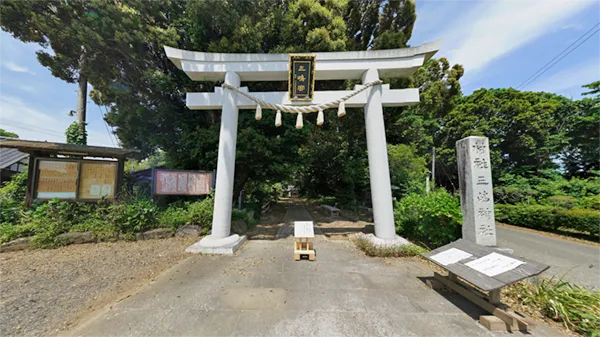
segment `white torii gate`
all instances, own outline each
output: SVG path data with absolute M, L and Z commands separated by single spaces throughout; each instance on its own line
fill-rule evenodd
M 187 93 L 186 103 L 189 108 L 195 110 L 207 110 L 222 109 L 216 182 L 215 201 L 211 234 L 188 248 L 189 252 L 232 254 L 245 241 L 245 236 L 230 235 L 238 117 L 238 109 L 256 109 L 256 103 L 231 89 L 216 87 L 214 93 Z M 417 88 L 393 90 L 387 85 L 377 85 L 363 91 L 345 102 L 346 107 L 364 107 L 370 179 L 375 229 L 375 236 L 387 240 L 396 239 L 387 151 L 383 113 L 383 107 L 407 106 L 419 103 L 419 92 Z M 438 51 L 441 42 L 437 41 L 415 47 L 389 50 L 315 53 L 316 57 L 315 80 L 336 80 L 361 79 L 364 84 L 384 78 L 409 77 Z M 235 54 L 194 52 L 164 46 L 167 57 L 193 80 L 202 81 L 221 81 L 237 89 L 242 81 L 288 81 L 288 54 Z M 288 92 L 257 92 L 249 93 L 254 97 L 270 103 L 297 106 L 321 104 L 341 98 L 351 91 L 316 91 L 312 102 L 293 102 L 288 99 Z M 240 88 L 243 92 L 248 92 L 247 88 Z

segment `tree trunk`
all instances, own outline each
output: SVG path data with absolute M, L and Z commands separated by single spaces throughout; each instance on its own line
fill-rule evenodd
M 84 69 L 85 69 L 87 60 L 85 50 L 84 50 L 80 58 L 79 67 L 78 91 L 77 114 L 77 119 L 83 131 L 85 131 L 86 115 L 87 89 L 87 76 Z

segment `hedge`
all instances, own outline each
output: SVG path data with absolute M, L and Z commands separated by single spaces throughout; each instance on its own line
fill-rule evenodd
M 497 204 L 495 207 L 497 221 L 519 226 L 543 230 L 555 230 L 561 227 L 589 233 L 593 235 L 600 235 L 600 211 L 592 209 L 568 209 L 545 205 L 537 205 L 521 204 L 513 205 Z

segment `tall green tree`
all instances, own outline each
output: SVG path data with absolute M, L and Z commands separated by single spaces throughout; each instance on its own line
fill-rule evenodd
M 443 126 L 438 133 L 439 141 L 439 158 L 455 178 L 456 164 L 455 144 L 459 139 L 469 136 L 487 136 L 490 141 L 490 153 L 493 171 L 496 177 L 508 172 L 514 173 L 533 174 L 540 170 L 557 167 L 556 161 L 568 142 L 568 122 L 573 112 L 573 106 L 571 100 L 559 95 L 541 92 L 521 92 L 514 89 L 480 89 L 467 96 L 462 98 L 453 110 L 442 120 Z
M 348 2 L 346 18 L 347 26 L 347 34 L 349 42 L 348 50 L 389 49 L 406 47 L 411 36 L 413 27 L 416 20 L 416 9 L 414 1 L 408 0 L 392 0 L 388 1 L 380 0 L 356 0 Z
M 570 140 L 562 159 L 566 172 L 568 176 L 577 176 L 586 177 L 592 175 L 592 171 L 596 171 L 600 170 L 600 80 L 583 86 L 583 87 L 591 90 L 582 94 L 585 96 L 593 96 L 584 98 L 574 103 L 574 113 L 570 122 L 570 130 L 568 133 Z

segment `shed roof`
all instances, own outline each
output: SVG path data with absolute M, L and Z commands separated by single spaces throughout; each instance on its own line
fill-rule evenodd
M 4 169 L 28 157 L 29 154 L 21 152 L 18 149 L 0 147 L 0 169 Z M 13 138 L 4 137 L 0 137 L 0 143 L 2 143 Z
M 140 151 L 127 149 L 95 146 L 88 146 L 73 144 L 57 143 L 40 141 L 36 141 L 17 139 L 5 139 L 0 142 L 0 148 L 8 148 L 17 149 L 22 152 L 28 153 L 39 152 L 47 154 L 76 155 L 82 156 L 116 158 L 135 157 Z

